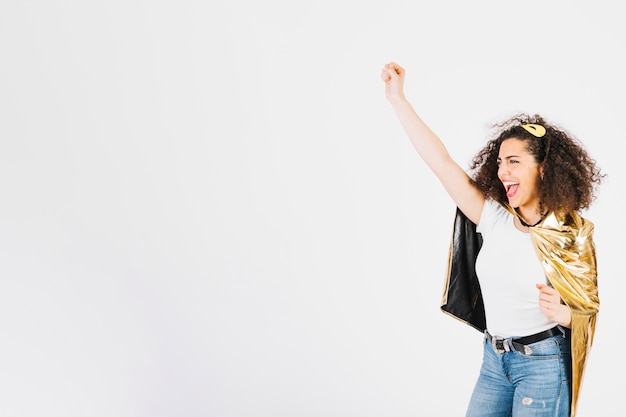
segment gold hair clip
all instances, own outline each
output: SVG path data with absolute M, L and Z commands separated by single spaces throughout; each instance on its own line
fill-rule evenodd
M 546 133 L 546 129 L 542 125 L 536 124 L 522 124 L 521 127 L 525 129 L 527 131 L 534 136 L 539 138 L 543 137 Z

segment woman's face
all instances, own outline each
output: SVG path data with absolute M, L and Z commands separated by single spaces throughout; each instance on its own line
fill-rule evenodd
M 539 196 L 539 186 L 541 171 L 541 166 L 526 149 L 525 142 L 516 138 L 509 138 L 502 142 L 499 150 L 498 161 L 498 176 L 500 180 L 505 188 L 507 197 L 510 205 L 514 208 L 538 210 L 540 201 Z

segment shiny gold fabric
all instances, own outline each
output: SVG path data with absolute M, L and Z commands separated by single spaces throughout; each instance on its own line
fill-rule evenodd
M 594 224 L 575 213 L 566 213 L 560 214 L 550 213 L 539 225 L 530 228 L 529 232 L 537 254 L 549 282 L 559 293 L 564 302 L 570 307 L 572 315 L 571 327 L 572 375 L 571 417 L 575 417 L 577 404 L 584 373 L 585 365 L 593 340 L 597 313 L 599 309 L 595 247 L 593 240 Z M 484 310 L 478 282 L 474 269 L 475 259 L 482 242 L 475 237 L 475 226 L 457 209 L 450 251 L 447 277 L 441 304 L 442 311 L 481 331 L 485 331 Z M 505 206 L 514 216 L 518 215 L 511 207 Z
M 575 213 L 554 214 L 550 213 L 539 226 L 530 228 L 530 235 L 549 282 L 558 291 L 566 305 L 570 307 L 572 315 L 571 330 L 572 370 L 572 386 L 571 417 L 575 416 L 577 403 L 583 378 L 586 361 L 593 341 L 599 304 L 595 247 L 593 240 L 594 224 Z

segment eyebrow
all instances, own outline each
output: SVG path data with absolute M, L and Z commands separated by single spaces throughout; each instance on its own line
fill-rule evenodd
M 505 156 L 507 157 L 503 158 L 507 160 L 513 158 L 518 158 L 521 156 L 517 155 L 508 155 L 510 156 Z M 499 157 L 498 156 L 497 160 L 500 161 L 503 159 Z

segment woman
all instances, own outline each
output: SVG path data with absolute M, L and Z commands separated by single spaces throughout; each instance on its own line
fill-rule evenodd
M 603 176 L 585 150 L 565 132 L 549 124 L 540 116 L 518 115 L 498 125 L 498 133 L 475 157 L 471 166 L 472 177 L 452 159 L 444 145 L 420 118 L 405 97 L 403 90 L 405 69 L 392 62 L 384 66 L 382 73 L 387 98 L 420 156 L 439 179 L 458 208 L 450 254 L 449 272 L 442 304 L 442 310 L 485 333 L 483 364 L 467 410 L 466 417 L 574 416 L 586 359 L 592 343 L 599 303 L 597 289 L 595 249 L 592 238 L 594 225 L 577 213 L 590 206 Z

